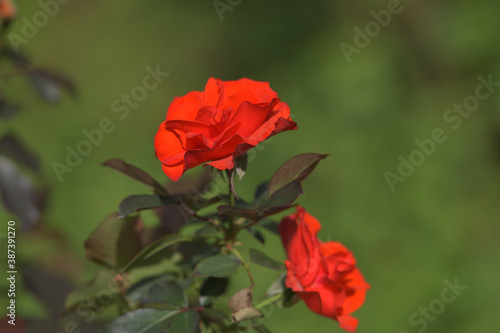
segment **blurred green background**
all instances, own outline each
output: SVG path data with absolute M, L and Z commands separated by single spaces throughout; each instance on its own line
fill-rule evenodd
M 330 154 L 303 185 L 306 193 L 298 202 L 322 222 L 321 239 L 340 241 L 352 250 L 364 275 L 372 287 L 362 308 L 354 314 L 360 321 L 357 332 L 493 332 L 498 325 L 500 261 L 499 222 L 500 202 L 500 91 L 495 91 L 454 130 L 443 118 L 445 111 L 475 92 L 479 75 L 500 82 L 499 1 L 401 1 L 402 10 L 347 62 L 340 46 L 342 42 L 355 45 L 356 26 L 362 30 L 374 18 L 370 12 L 386 9 L 389 1 L 235 1 L 220 17 L 211 1 L 121 1 L 71 0 L 19 49 L 34 58 L 36 65 L 56 69 L 73 79 L 80 90 L 76 99 L 66 96 L 55 107 L 34 97 L 30 87 L 13 79 L 4 88 L 10 97 L 22 101 L 23 109 L 13 120 L 0 122 L 0 132 L 13 131 L 40 156 L 45 179 L 53 188 L 44 222 L 67 238 L 68 251 L 76 253 L 74 259 L 49 264 L 60 250 L 30 237 L 18 236 L 18 260 L 40 264 L 47 271 L 72 285 L 90 279 L 97 266 L 86 262 L 82 243 L 103 218 L 115 210 L 121 199 L 130 194 L 149 193 L 142 185 L 99 164 L 115 156 L 144 169 L 163 182 L 167 179 L 154 155 L 153 138 L 172 99 L 193 90 L 202 90 L 209 76 L 229 80 L 245 77 L 267 82 L 289 106 L 300 130 L 280 134 L 259 149 L 237 191 L 249 199 L 256 184 L 266 179 L 289 157 L 306 151 Z M 302 302 L 290 309 L 276 310 L 263 322 L 274 332 L 342 332 L 335 321 L 312 314 Z M 74 148 L 84 137 L 81 131 L 97 128 L 102 118 L 110 118 L 116 127 L 76 168 L 59 182 L 51 166 L 54 161 L 64 163 L 67 145 Z M 414 172 L 391 191 L 384 173 L 398 173 L 399 155 L 406 159 L 418 148 L 414 141 L 428 139 L 435 128 L 442 128 L 447 136 Z M 111 109 L 112 102 L 142 83 L 147 68 L 158 66 L 170 75 L 122 120 Z M 468 288 L 426 326 L 410 324 L 409 317 L 441 296 L 445 280 L 456 280 Z M 18 293 L 18 315 L 41 320 L 51 315 L 38 298 L 23 288 Z M 277 273 L 255 266 L 256 295 L 262 294 Z M 30 20 L 41 8 L 38 2 L 18 1 L 19 16 Z M 268 233 L 265 251 L 284 261 L 284 253 L 278 238 Z M 236 290 L 247 285 L 245 273 L 239 272 L 230 289 Z M 17 19 L 11 30 L 21 35 L 24 21 Z M 154 224 L 154 217 L 145 213 L 147 224 Z M 260 246 L 252 239 L 244 239 L 249 246 Z M 0 220 L 13 218 L 2 210 Z

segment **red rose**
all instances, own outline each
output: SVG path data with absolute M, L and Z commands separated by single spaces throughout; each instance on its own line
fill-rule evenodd
M 12 2 L 11 0 L 0 0 L 0 18 L 5 19 L 12 19 L 16 17 L 17 11 L 15 6 Z
M 286 130 L 297 129 L 296 124 L 290 118 L 290 113 L 288 105 L 280 101 L 267 82 L 259 82 L 244 78 L 236 81 L 222 81 L 218 79 L 209 78 L 204 92 L 191 92 L 182 97 L 175 98 L 168 109 L 166 119 L 160 126 L 155 138 L 155 144 L 156 156 L 162 163 L 163 170 L 168 177 L 174 181 L 178 180 L 186 170 L 206 162 L 210 165 L 220 170 L 230 169 L 234 167 L 234 159 L 271 136 Z
M 366 292 L 370 287 L 365 281 L 361 273 L 355 265 L 356 261 L 351 252 L 340 243 L 331 241 L 324 243 L 318 240 L 316 235 L 321 227 L 320 223 L 312 216 L 307 213 L 304 208 L 298 207 L 297 212 L 283 219 L 279 226 L 281 237 L 288 258 L 285 262 L 287 269 L 286 286 L 296 292 L 311 310 L 321 315 L 337 320 L 343 329 L 350 332 L 354 332 L 357 326 L 358 320 L 350 315 L 354 311 L 360 307 L 364 301 Z

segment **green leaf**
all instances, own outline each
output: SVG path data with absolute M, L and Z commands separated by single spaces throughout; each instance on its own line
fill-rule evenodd
M 236 270 L 236 269 L 241 263 L 238 259 L 230 255 L 225 255 L 219 254 L 203 259 L 196 267 L 195 271 L 195 275 L 200 276 L 226 277 Z
M 157 208 L 162 207 L 168 204 L 172 204 L 176 201 L 170 197 L 165 197 L 157 195 L 133 195 L 124 199 L 119 205 L 119 217 L 122 218 L 128 215 L 136 212 L 142 210 Z
M 281 294 L 286 290 L 285 281 L 286 277 L 286 273 L 282 273 L 273 281 L 267 290 L 265 296 L 269 297 L 272 296 L 276 295 Z
M 300 195 L 304 194 L 302 187 L 299 181 L 295 180 L 281 188 L 274 193 L 266 200 L 261 203 L 258 208 L 261 211 L 275 210 L 276 209 L 289 207 Z
M 120 273 L 122 274 L 135 268 L 139 267 L 144 264 L 144 262 L 156 254 L 160 252 L 166 248 L 177 243 L 182 242 L 188 242 L 194 239 L 190 237 L 184 237 L 177 235 L 170 235 L 168 234 L 159 239 L 145 248 L 140 252 L 123 267 Z
M 138 216 L 122 219 L 118 218 L 117 213 L 109 216 L 103 221 L 99 225 L 93 233 L 89 237 L 85 243 L 85 252 L 88 259 L 98 264 L 114 269 L 119 269 L 126 265 L 130 260 L 140 252 L 142 246 L 141 241 L 141 234 L 142 224 Z
M 283 270 L 284 268 L 283 264 L 271 258 L 266 254 L 258 250 L 251 248 L 249 252 L 250 254 L 250 261 L 262 266 L 272 269 L 279 270 Z
M 103 333 L 163 333 L 167 332 L 174 333 L 195 333 L 199 320 L 198 314 L 193 310 L 158 310 L 149 308 L 145 308 L 129 312 L 115 320 L 104 328 Z
M 43 98 L 48 101 L 54 103 L 59 101 L 61 93 L 61 88 L 66 90 L 74 96 L 75 96 L 77 92 L 75 84 L 71 80 L 64 76 L 58 73 L 44 69 L 32 69 L 27 71 L 27 76 L 29 80 L 32 85 Z
M 171 333 L 194 333 L 198 332 L 198 324 L 200 319 L 198 313 L 191 309 L 180 313 L 171 318 L 171 323 L 168 332 Z
M 271 179 L 269 186 L 268 197 L 270 197 L 280 189 L 294 181 L 302 182 L 313 170 L 321 160 L 327 157 L 329 155 L 325 155 L 313 153 L 308 153 L 302 154 L 293 157 L 283 164 L 274 174 Z
M 4 119 L 8 119 L 14 116 L 19 110 L 20 109 L 18 105 L 12 103 L 4 99 L 0 99 L 0 118 Z
M 33 182 L 19 170 L 17 166 L 11 160 L 0 155 L 0 188 L 2 203 L 6 210 L 20 218 L 21 225 L 23 230 L 27 230 L 35 226 L 39 221 L 41 216 L 41 212 L 38 206 L 37 195 Z
M 135 284 L 145 279 L 147 279 L 161 275 L 168 275 L 172 274 L 175 275 L 182 274 L 179 264 L 180 260 L 182 259 L 180 254 L 171 249 L 167 249 L 163 252 L 161 252 L 154 256 L 137 264 L 132 270 L 126 271 L 126 267 L 121 270 L 126 272 L 121 274 L 127 279 L 129 285 Z
M 279 308 L 285 308 L 290 307 L 294 305 L 300 301 L 301 299 L 298 295 L 289 288 L 286 288 L 284 292 L 284 296 L 278 304 Z
M 219 229 L 213 225 L 206 222 L 201 222 L 206 225 L 199 229 L 193 234 L 196 236 L 201 236 L 217 234 L 219 231 Z
M 32 85 L 42 98 L 43 97 L 46 101 L 53 103 L 58 102 L 60 98 L 61 94 L 58 86 L 56 82 L 49 77 L 43 70 L 29 70 L 27 73 L 27 77 Z
M 125 174 L 138 181 L 149 186 L 154 190 L 156 194 L 167 197 L 169 196 L 165 188 L 161 185 L 155 180 L 147 173 L 140 169 L 130 164 L 125 163 L 122 159 L 110 159 L 101 164 L 110 167 Z
M 138 303 L 145 303 L 144 300 L 148 295 L 149 291 L 152 287 L 160 282 L 170 282 L 175 280 L 176 276 L 172 274 L 163 274 L 159 276 L 155 276 L 143 279 L 136 283 L 131 286 L 127 291 L 127 298 L 133 302 Z
M 199 301 L 201 306 L 208 306 L 213 303 L 213 301 L 223 294 L 224 294 L 227 289 L 228 284 L 229 280 L 227 278 L 209 277 L 204 282 L 200 290 L 200 294 Z
M 180 253 L 183 259 L 181 263 L 187 266 L 186 268 L 190 270 L 199 262 L 205 258 L 209 256 L 218 254 L 220 252 L 220 248 L 218 246 L 214 246 L 213 243 L 208 243 L 202 240 L 194 240 L 194 241 L 182 243 L 177 246 L 176 251 Z
M 267 290 L 265 296 L 269 297 L 274 295 L 283 294 L 283 297 L 279 299 L 276 303 L 280 308 L 284 308 L 292 306 L 301 300 L 298 295 L 285 285 L 286 277 L 286 272 L 278 276 L 273 282 Z
M 11 158 L 17 162 L 27 167 L 36 172 L 40 171 L 40 165 L 39 160 L 35 153 L 32 151 L 21 141 L 13 134 L 7 133 L 0 138 L 0 153 L 7 156 Z M 0 103 L 1 106 L 1 100 Z
M 144 304 L 151 303 L 162 303 L 178 307 L 184 308 L 188 306 L 188 300 L 186 295 L 183 290 L 176 282 L 170 281 L 160 281 L 151 287 L 146 295 L 143 300 Z
M 279 228 L 279 223 L 270 219 L 261 219 L 258 224 L 269 231 L 275 234 L 280 235 Z
M 182 237 L 178 235 L 166 235 L 167 237 L 165 238 L 160 242 L 153 248 L 152 248 L 146 253 L 145 254 L 144 258 L 147 259 L 158 253 L 168 247 L 178 243 L 187 242 L 192 242 L 196 239 L 188 237 Z
M 71 311 L 77 308 L 80 304 L 84 304 L 88 308 L 92 308 L 110 305 L 114 302 L 119 291 L 118 284 L 114 281 L 115 277 L 112 273 L 107 270 L 99 270 L 92 280 L 82 284 L 72 291 L 67 297 L 65 303 L 65 307 L 66 311 Z
M 263 244 L 265 244 L 265 239 L 261 232 L 260 232 L 254 228 L 250 227 L 247 227 L 246 230 L 256 239 Z
M 258 202 L 265 198 L 267 198 L 268 194 L 269 186 L 269 181 L 268 181 L 261 183 L 257 188 L 254 195 L 254 197 L 255 201 Z

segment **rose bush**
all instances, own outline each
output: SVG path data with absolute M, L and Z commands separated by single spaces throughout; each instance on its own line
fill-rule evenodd
M 155 138 L 155 149 L 157 158 L 162 162 L 163 170 L 168 177 L 174 181 L 178 180 L 186 170 L 203 163 L 210 165 L 220 170 L 233 169 L 235 159 L 259 143 L 280 132 L 297 128 L 296 123 L 291 120 L 289 106 L 277 98 L 277 93 L 272 90 L 267 82 L 259 82 L 244 78 L 236 81 L 222 81 L 218 79 L 210 78 L 207 83 L 204 92 L 190 92 L 185 96 L 175 98 L 168 109 L 166 119 L 160 126 Z
M 65 313 L 79 312 L 83 300 L 96 299 L 102 290 L 109 290 L 110 280 L 117 287 L 107 306 L 115 305 L 121 315 L 103 328 L 102 333 L 171 332 L 195 333 L 202 332 L 271 332 L 262 321 L 271 314 L 267 306 L 290 307 L 302 299 L 313 312 L 338 320 L 342 329 L 354 332 L 358 321 L 350 315 L 363 304 L 368 285 L 357 268 L 353 255 L 339 242 L 320 242 L 316 236 L 321 226 L 317 220 L 300 207 L 278 225 L 271 217 L 296 206 L 295 202 L 304 193 L 302 183 L 328 154 L 308 152 L 295 155 L 283 163 L 268 181 L 256 185 L 251 198 L 236 195 L 235 175 L 242 177 L 248 170 L 246 151 L 273 135 L 297 127 L 291 119 L 288 106 L 280 101 L 268 83 L 243 79 L 225 82 L 210 78 L 204 92 L 191 92 L 173 101 L 155 137 L 156 155 L 162 163 L 165 174 L 176 182 L 187 169 L 205 163 L 225 172 L 205 173 L 164 186 L 145 171 L 118 158 L 106 160 L 103 164 L 149 187 L 153 193 L 129 195 L 120 202 L 118 210 L 102 221 L 85 242 L 85 255 L 102 268 L 93 279 L 71 293 L 67 298 Z M 248 248 L 240 236 L 245 230 L 256 239 L 254 245 L 267 243 L 264 231 L 280 235 L 289 260 L 274 258 L 258 248 Z M 253 264 L 281 272 L 258 300 L 253 298 L 254 289 L 257 285 L 252 272 Z M 246 287 L 233 293 L 228 302 L 224 297 L 231 289 L 233 278 L 241 278 L 233 273 L 239 269 L 246 272 L 248 283 Z M 146 210 L 154 210 L 158 218 L 156 226 L 146 227 L 140 214 Z M 227 185 L 227 194 L 211 195 L 206 189 L 214 185 Z
M 351 252 L 340 243 L 331 241 L 323 243 L 316 236 L 321 227 L 320 223 L 302 207 L 298 207 L 297 212 L 284 218 L 279 226 L 281 236 L 288 258 L 285 262 L 287 269 L 286 286 L 296 292 L 311 310 L 321 315 L 337 320 L 342 328 L 350 332 L 354 332 L 357 326 L 358 320 L 349 314 L 358 309 L 364 301 L 366 292 L 369 287 L 356 265 L 355 259 Z

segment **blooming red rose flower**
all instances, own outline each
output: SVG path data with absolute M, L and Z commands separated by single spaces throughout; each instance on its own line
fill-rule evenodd
M 339 242 L 328 241 L 324 243 L 318 240 L 316 236 L 321 227 L 320 223 L 302 207 L 298 207 L 297 212 L 283 219 L 279 225 L 279 229 L 284 247 L 288 258 L 285 262 L 287 269 L 286 286 L 296 292 L 311 310 L 321 315 L 337 320 L 343 329 L 350 332 L 354 332 L 357 326 L 358 320 L 349 314 L 358 309 L 364 301 L 366 292 L 370 287 L 365 281 L 361 273 L 357 267 L 355 259 L 351 252 Z
M 206 162 L 210 165 L 220 170 L 230 169 L 234 167 L 234 159 L 266 139 L 280 132 L 297 128 L 296 123 L 291 120 L 288 105 L 280 101 L 267 82 L 259 82 L 244 78 L 236 81 L 222 81 L 218 79 L 210 78 L 207 83 L 204 92 L 191 92 L 182 97 L 175 98 L 168 109 L 166 119 L 160 126 L 155 138 L 155 149 L 157 158 L 162 162 L 163 170 L 168 177 L 174 181 L 178 180 L 186 170 Z
M 17 10 L 15 6 L 11 0 L 0 0 L 0 18 L 3 19 L 11 19 L 15 18 L 17 14 Z

